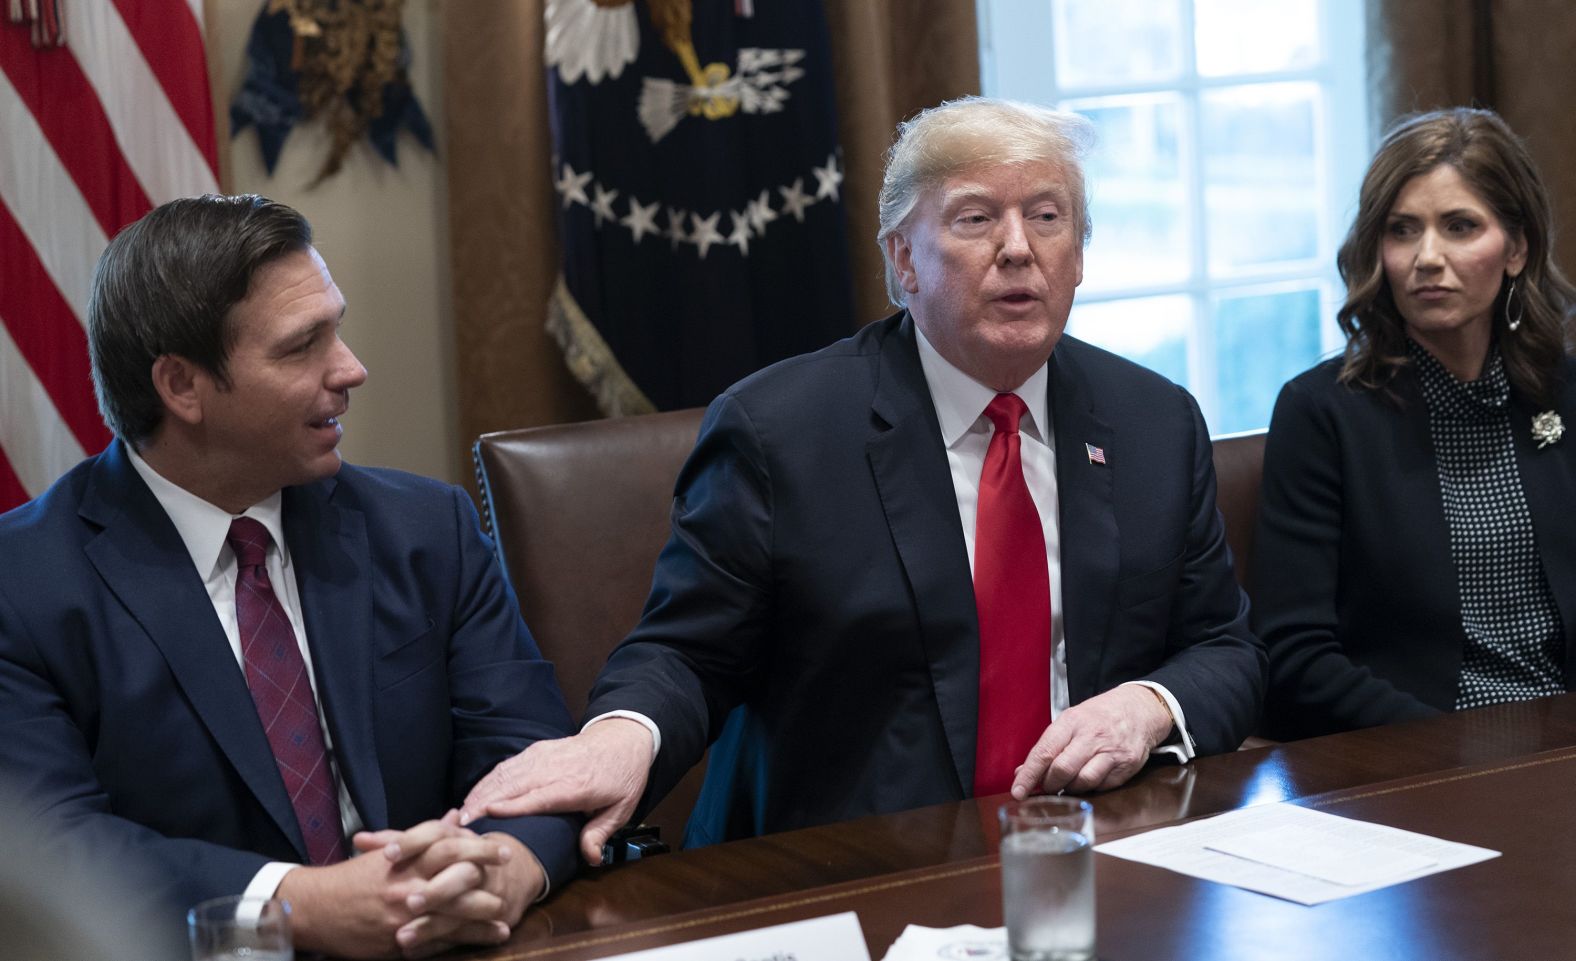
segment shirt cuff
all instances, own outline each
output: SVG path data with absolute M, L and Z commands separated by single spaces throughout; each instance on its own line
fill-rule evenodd
M 637 712 L 621 710 L 616 710 L 603 713 L 590 719 L 583 725 L 582 732 L 597 722 L 611 718 L 623 718 L 636 721 L 646 728 L 653 738 L 652 757 L 653 764 L 658 755 L 661 744 L 661 734 L 655 722 L 648 717 Z
M 521 842 L 521 846 L 535 863 L 543 878 L 543 889 L 533 903 L 539 903 L 547 898 L 551 890 L 551 878 L 540 860 L 529 846 Z
M 1169 712 L 1178 735 L 1177 741 L 1160 745 L 1154 748 L 1150 753 L 1169 755 L 1184 763 L 1196 756 L 1196 746 L 1186 724 L 1185 714 L 1180 704 L 1165 686 L 1154 681 L 1136 680 L 1124 683 L 1146 687 L 1159 696 Z
M 285 862 L 269 862 L 262 867 L 249 883 L 242 893 L 242 898 L 253 899 L 268 899 L 274 897 L 286 873 L 302 865 Z

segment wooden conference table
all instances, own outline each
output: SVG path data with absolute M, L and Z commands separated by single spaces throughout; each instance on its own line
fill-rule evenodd
M 1311 908 L 1106 856 L 1097 857 L 1098 956 L 1105 961 L 1184 959 L 1464 959 L 1576 957 L 1576 693 L 1197 760 L 1186 767 L 1152 767 L 1124 788 L 1093 797 L 1099 841 L 1157 826 L 1266 802 L 1287 801 L 1504 852 L 1490 861 Z M 532 911 L 507 945 L 468 956 L 487 961 L 578 961 L 851 910 L 858 913 L 872 958 L 879 960 L 905 925 L 1002 924 L 993 809 L 1001 799 L 988 797 L 670 854 L 585 875 Z

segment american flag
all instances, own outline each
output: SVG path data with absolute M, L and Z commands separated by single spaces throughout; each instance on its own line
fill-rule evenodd
M 1106 457 L 1103 448 L 1087 443 L 1085 444 L 1089 463 L 1102 465 L 1106 464 Z
M 98 413 L 90 381 L 85 322 L 91 271 L 111 236 L 158 203 L 218 190 L 215 125 L 203 44 L 203 0 L 0 0 L 0 512 L 33 497 L 86 455 L 100 451 L 111 438 Z M 49 17 L 60 14 L 61 45 L 49 44 Z

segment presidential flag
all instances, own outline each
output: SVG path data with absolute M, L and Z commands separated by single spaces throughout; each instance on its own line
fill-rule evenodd
M 218 190 L 215 135 L 203 41 L 203 0 L 13 0 L 0 10 L 0 511 L 17 505 L 40 492 L 82 458 L 103 448 L 111 438 L 97 411 L 90 379 L 85 324 L 91 273 L 109 238 L 160 202 Z
M 616 415 L 703 405 L 734 381 L 775 360 L 824 346 L 854 329 L 842 193 L 843 165 L 836 137 L 832 67 L 820 0 L 547 0 L 545 45 L 554 149 L 553 168 L 562 251 L 562 274 L 550 306 L 549 326 L 564 348 L 572 371 L 595 392 L 605 413 Z

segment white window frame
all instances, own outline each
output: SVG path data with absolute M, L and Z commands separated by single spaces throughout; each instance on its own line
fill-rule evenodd
M 1055 106 L 1097 97 L 1172 93 L 1181 99 L 1184 137 L 1181 152 L 1187 210 L 1185 228 L 1189 244 L 1187 277 L 1176 282 L 1080 289 L 1074 306 L 1161 295 L 1184 295 L 1192 301 L 1192 326 L 1188 338 L 1188 383 L 1210 424 L 1220 421 L 1210 302 L 1217 297 L 1317 288 L 1320 298 L 1322 351 L 1328 356 L 1344 344 L 1334 317 L 1345 296 L 1335 264 L 1335 253 L 1356 211 L 1358 190 L 1370 153 L 1365 91 L 1364 18 L 1361 0 L 1320 0 L 1319 18 L 1321 61 L 1309 68 L 1216 77 L 1198 75 L 1193 43 L 1184 43 L 1179 77 L 1168 81 L 1060 87 L 1056 82 L 1056 40 L 1052 0 L 977 0 L 983 93 Z M 1316 167 L 1326 202 L 1318 212 L 1318 249 L 1314 259 L 1237 269 L 1227 276 L 1209 274 L 1204 171 L 1198 147 L 1201 136 L 1201 98 L 1206 92 L 1252 84 L 1282 82 L 1316 83 L 1322 94 L 1316 116 Z M 1191 38 L 1194 32 L 1194 0 L 1180 0 L 1182 36 Z M 1093 244 L 1100 244 L 1100 223 L 1095 219 Z

